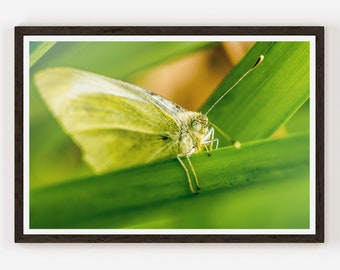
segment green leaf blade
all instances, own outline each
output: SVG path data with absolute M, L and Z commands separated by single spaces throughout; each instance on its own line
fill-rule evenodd
M 202 110 L 204 112 L 235 82 L 251 67 L 252 67 L 260 55 L 264 55 L 264 61 L 251 73 L 243 80 L 214 108 L 209 115 L 209 119 L 215 124 L 228 133 L 234 139 L 243 142 L 269 137 L 281 126 L 288 121 L 293 114 L 304 104 L 309 97 L 309 43 L 305 42 L 273 42 L 269 43 L 259 42 L 252 49 L 245 58 L 221 84 L 207 103 Z
M 55 42 L 31 42 L 30 45 L 30 67 L 31 67 L 42 57 L 57 43 Z
M 302 179 L 304 186 L 308 187 L 309 164 L 308 147 L 308 136 L 294 136 L 282 139 L 268 140 L 245 144 L 241 150 L 229 147 L 213 151 L 213 155 L 209 157 L 204 153 L 192 156 L 192 162 L 200 179 L 202 190 L 200 195 L 196 196 L 190 193 L 185 174 L 177 160 L 173 160 L 100 176 L 34 190 L 31 191 L 31 228 L 79 228 L 96 226 L 108 228 L 126 227 L 142 221 L 149 215 L 150 209 L 158 214 L 166 209 L 171 209 L 178 202 L 182 202 L 182 210 L 177 210 L 175 216 L 182 217 L 180 224 L 183 220 L 188 210 L 199 205 L 199 210 L 202 215 L 207 215 L 210 210 L 209 204 L 204 208 L 202 201 L 214 202 L 216 193 L 228 190 L 232 192 L 241 186 L 256 186 L 274 181 L 279 182 L 294 179 Z M 300 194 L 308 204 L 309 189 L 305 188 Z M 220 226 L 214 223 L 208 224 L 212 228 Z M 194 220 L 189 226 L 199 226 Z M 241 194 L 243 200 L 250 201 Z M 300 206 L 306 208 L 306 202 Z M 278 210 L 271 208 L 272 213 Z M 92 224 L 91 219 L 96 219 Z M 239 206 L 241 212 L 243 206 Z

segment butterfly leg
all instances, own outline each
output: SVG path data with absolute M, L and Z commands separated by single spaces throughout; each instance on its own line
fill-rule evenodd
M 188 152 L 185 156 L 189 164 L 191 170 L 195 178 L 195 182 L 197 189 L 194 189 L 190 175 L 189 171 L 187 167 L 184 162 L 183 162 L 181 158 L 184 155 L 180 155 L 182 154 L 177 155 L 177 158 L 184 169 L 184 170 L 186 173 L 190 189 L 193 194 L 198 194 L 198 190 L 201 190 L 199 185 L 197 176 L 193 166 L 191 162 L 189 156 L 193 153 Z
M 219 140 L 217 139 L 219 138 L 214 138 L 214 128 L 210 128 L 203 140 L 203 144 L 209 156 L 212 154 L 210 153 L 213 149 L 213 144 L 216 143 L 215 149 L 219 148 L 218 147 Z M 209 150 L 207 146 L 207 145 L 209 145 Z
M 207 150 L 207 146 L 205 145 L 209 144 L 209 151 L 212 151 L 213 149 L 213 144 L 216 143 L 215 145 L 216 145 L 214 149 L 218 149 L 219 141 L 219 139 L 217 138 L 213 138 L 213 139 L 206 141 L 205 141 L 204 145 L 206 148 Z
M 193 174 L 195 178 L 195 183 L 198 190 L 200 190 L 200 187 L 196 173 L 192 164 L 189 157 L 190 156 L 187 152 L 186 157 L 188 162 Z

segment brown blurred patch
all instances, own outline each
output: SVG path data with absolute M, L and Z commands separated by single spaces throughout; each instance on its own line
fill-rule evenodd
M 223 42 L 222 45 L 226 53 L 229 60 L 232 64 L 234 66 L 238 64 L 249 50 L 254 44 L 254 42 Z
M 248 42 L 225 42 L 205 50 L 197 52 L 175 61 L 173 61 L 146 72 L 138 78 L 136 83 L 144 88 L 156 93 L 173 101 L 189 110 L 196 110 L 201 107 L 222 80 L 230 71 L 243 57 L 253 44 Z

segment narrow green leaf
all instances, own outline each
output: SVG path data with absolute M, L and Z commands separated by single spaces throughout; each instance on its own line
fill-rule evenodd
M 56 43 L 57 42 L 31 42 L 30 45 L 30 67 L 31 67 L 43 56 L 47 53 L 47 51 L 51 49 Z
M 172 209 L 178 202 L 182 202 L 181 208 L 176 210 L 175 216 L 184 218 L 188 210 L 194 206 L 203 216 L 209 213 L 210 209 L 209 204 L 205 205 L 206 201 L 213 203 L 217 193 L 226 190 L 232 190 L 241 185 L 257 185 L 261 183 L 289 181 L 293 179 L 303 179 L 306 184 L 299 193 L 299 198 L 307 203 L 295 206 L 296 209 L 290 211 L 308 212 L 308 206 L 309 190 L 308 185 L 309 177 L 309 149 L 308 136 L 293 136 L 282 139 L 268 140 L 244 144 L 241 149 L 229 147 L 213 151 L 213 155 L 209 157 L 204 153 L 192 156 L 192 161 L 199 177 L 202 189 L 201 194 L 196 196 L 190 193 L 185 174 L 177 160 L 172 160 L 160 163 L 90 178 L 44 188 L 31 190 L 30 211 L 31 228 L 58 228 L 109 227 L 113 228 L 130 226 L 142 221 L 152 212 Z M 207 226 L 212 228 L 221 226 L 217 219 Z M 266 214 L 282 210 L 268 206 Z M 190 224 L 186 223 L 185 227 L 199 226 L 194 219 Z M 238 206 L 240 211 L 244 211 L 243 206 Z M 248 221 L 247 226 L 252 226 L 252 223 Z M 308 224 L 308 218 L 303 224 Z M 239 226 L 244 226 L 241 220 Z M 290 189 L 295 189 L 291 185 Z
M 306 101 L 309 97 L 309 43 L 305 42 L 258 42 L 242 61 L 220 85 L 206 104 L 202 109 L 203 113 L 252 66 L 253 66 L 260 55 L 264 55 L 264 61 L 244 79 L 213 109 L 209 115 L 209 119 L 227 133 L 234 139 L 244 142 L 267 137 L 271 135 L 282 125 L 287 122 L 290 118 Z

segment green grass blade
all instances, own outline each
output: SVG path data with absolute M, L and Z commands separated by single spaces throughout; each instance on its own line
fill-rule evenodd
M 31 67 L 43 56 L 57 43 L 55 42 L 31 42 L 30 45 L 30 67 Z
M 261 54 L 265 56 L 264 61 L 244 79 L 214 108 L 209 115 L 209 119 L 227 133 L 234 139 L 244 142 L 267 137 L 271 135 L 282 125 L 288 121 L 291 117 L 306 101 L 309 97 L 309 43 L 305 42 L 258 42 L 241 62 L 221 84 L 210 99 L 202 109 L 203 113 L 251 67 L 252 67 Z
M 152 213 L 161 220 L 165 216 L 173 214 L 172 219 L 177 219 L 177 226 L 168 222 L 168 226 L 191 227 L 208 227 L 212 228 L 224 226 L 217 217 L 208 224 L 198 222 L 195 218 L 191 221 L 186 219 L 188 212 L 199 211 L 200 216 L 210 215 L 211 207 L 216 201 L 217 196 L 221 213 L 225 219 L 223 209 L 221 200 L 229 197 L 219 196 L 228 190 L 228 196 L 233 196 L 236 202 L 243 201 L 243 205 L 234 205 L 228 199 L 225 206 L 233 214 L 236 206 L 240 213 L 246 211 L 253 202 L 255 195 L 243 194 L 237 187 L 244 185 L 258 189 L 259 185 L 268 189 L 267 183 L 276 183 L 281 184 L 288 181 L 285 192 L 290 193 L 298 188 L 298 197 L 290 197 L 291 202 L 281 205 L 282 209 L 277 209 L 280 198 L 275 199 L 275 192 L 281 194 L 282 190 L 273 185 L 268 194 L 259 192 L 260 201 L 270 196 L 273 207 L 266 205 L 266 212 L 260 215 L 267 217 L 271 215 L 278 216 L 280 211 L 295 217 L 296 213 L 308 213 L 309 187 L 309 149 L 308 136 L 303 135 L 255 142 L 246 144 L 240 149 L 229 147 L 213 151 L 213 155 L 209 157 L 204 153 L 192 156 L 192 161 L 199 177 L 202 189 L 201 194 L 197 196 L 190 193 L 185 174 L 177 160 L 172 160 L 165 162 L 113 173 L 45 188 L 31 190 L 30 211 L 31 228 L 106 228 L 129 227 L 138 224 L 149 227 L 144 223 Z M 235 216 L 232 223 L 234 227 L 258 227 L 258 218 L 252 222 Z M 289 223 L 287 226 L 297 226 L 293 217 L 290 224 L 287 220 L 276 223 L 274 227 Z M 308 225 L 309 217 L 305 215 L 301 224 Z M 300 204 L 291 206 L 299 200 Z M 260 208 L 256 211 L 264 211 Z M 151 227 L 157 226 L 152 223 Z M 177 208 L 179 203 L 181 207 Z

